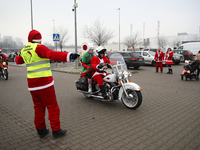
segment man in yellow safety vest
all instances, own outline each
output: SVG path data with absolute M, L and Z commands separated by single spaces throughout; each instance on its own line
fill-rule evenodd
M 31 30 L 28 36 L 28 43 L 21 51 L 20 56 L 16 56 L 15 59 L 16 64 L 21 64 L 25 63 L 27 68 L 28 91 L 30 91 L 34 105 L 35 115 L 34 124 L 41 139 L 50 131 L 46 128 L 45 119 L 45 110 L 47 107 L 51 127 L 53 136 L 55 138 L 62 136 L 66 134 L 67 130 L 62 130 L 60 126 L 60 110 L 58 105 L 54 88 L 54 82 L 50 66 L 50 59 L 56 61 L 70 62 L 71 60 L 75 60 L 79 55 L 74 53 L 68 52 L 59 52 L 53 51 L 49 49 L 45 46 L 41 44 L 42 37 L 40 32 L 36 30 Z

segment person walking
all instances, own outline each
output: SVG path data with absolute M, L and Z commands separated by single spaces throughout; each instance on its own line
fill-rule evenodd
M 160 70 L 162 74 L 163 70 L 162 62 L 164 59 L 164 54 L 162 50 L 161 52 L 161 48 L 158 48 L 158 50 L 155 55 L 154 60 L 155 62 L 156 60 L 156 72 L 157 74 L 160 66 Z
M 168 70 L 167 74 L 173 74 L 172 67 L 170 66 L 174 64 L 172 60 L 173 54 L 173 52 L 171 48 L 168 48 L 166 55 L 165 62 L 166 60 L 165 64 L 168 65 Z
M 195 57 L 195 61 L 198 61 L 199 63 L 199 69 L 197 69 L 197 78 L 199 81 L 199 77 L 200 67 L 200 49 L 199 51 Z
M 84 77 L 88 77 L 88 92 L 91 93 L 92 91 L 92 73 L 91 60 L 94 55 L 94 51 L 93 53 L 94 47 L 92 43 L 87 44 L 89 45 L 89 50 L 83 54 L 82 59 L 82 67 L 81 76 Z
M 45 46 L 41 44 L 42 36 L 40 32 L 36 30 L 29 31 L 28 39 L 28 43 L 21 51 L 20 56 L 16 56 L 15 59 L 16 64 L 21 64 L 25 63 L 27 68 L 28 91 L 30 91 L 34 105 L 35 115 L 34 122 L 37 132 L 41 138 L 45 137 L 50 130 L 46 128 L 45 119 L 45 109 L 47 108 L 51 127 L 53 136 L 55 138 L 62 136 L 66 134 L 67 130 L 61 129 L 60 124 L 60 110 L 57 101 L 54 86 L 54 82 L 50 66 L 50 59 L 57 61 L 69 62 L 76 59 L 80 55 L 69 52 L 61 52 L 53 51 L 49 49 Z

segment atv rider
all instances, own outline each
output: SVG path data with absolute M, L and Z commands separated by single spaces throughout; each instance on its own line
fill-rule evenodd
M 85 53 L 83 54 L 82 59 L 82 67 L 83 65 L 81 75 L 83 77 L 88 77 L 88 92 L 91 93 L 92 91 L 92 73 L 91 60 L 94 55 L 94 51 L 93 53 L 94 47 L 92 43 L 87 44 L 89 45 L 89 50 Z
M 103 82 L 103 78 L 108 75 L 103 69 L 105 63 L 110 63 L 115 64 L 118 62 L 110 60 L 105 56 L 106 48 L 104 46 L 100 46 L 96 48 L 96 53 L 97 51 L 98 55 L 93 57 L 91 60 L 92 72 L 93 70 L 92 75 L 93 73 L 92 79 L 97 82 L 100 89 L 100 91 L 105 100 L 108 100 L 108 95 L 106 94 Z

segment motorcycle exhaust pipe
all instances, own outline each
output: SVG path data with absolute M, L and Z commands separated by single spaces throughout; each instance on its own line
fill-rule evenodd
M 104 99 L 102 96 L 94 95 L 91 94 L 91 97 L 102 99 Z M 85 91 L 77 90 L 78 92 L 82 93 L 89 94 L 89 93 Z

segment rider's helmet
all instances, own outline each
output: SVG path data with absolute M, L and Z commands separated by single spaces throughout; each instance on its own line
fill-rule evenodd
M 102 58 L 101 57 L 100 54 L 104 54 L 105 57 L 106 48 L 104 46 L 100 46 L 96 48 L 96 52 L 98 53 L 98 57 Z
M 40 32 L 36 30 L 33 30 L 29 32 L 28 38 L 28 42 L 30 42 L 41 43 L 42 37 L 42 36 Z
M 93 50 L 94 50 L 94 45 L 92 43 L 88 43 L 89 49 L 90 51 L 90 49 Z

